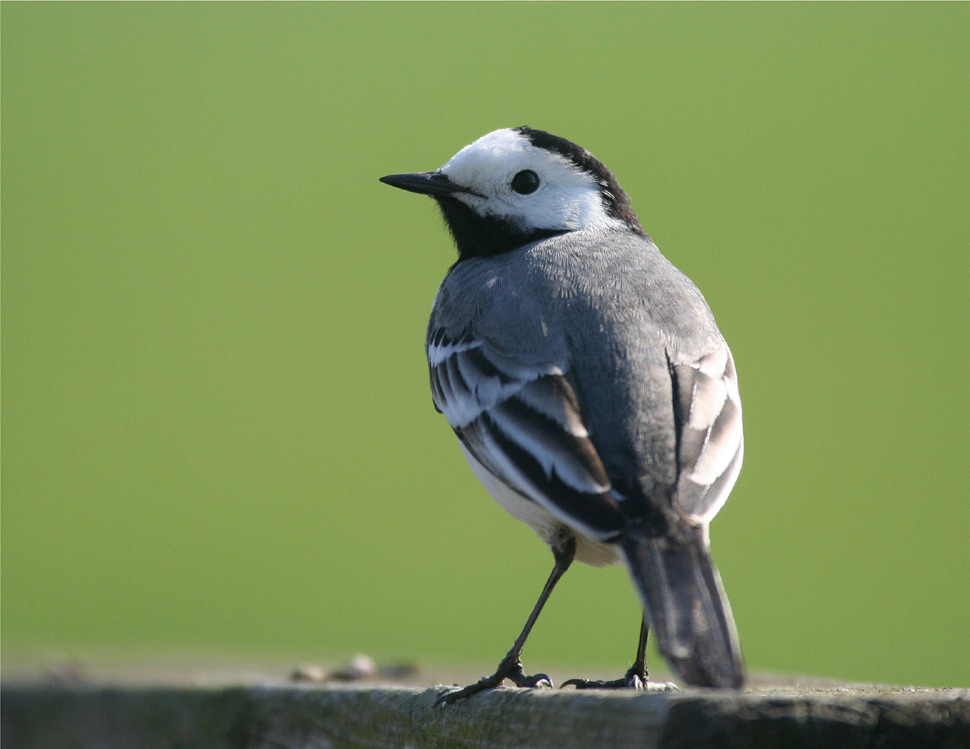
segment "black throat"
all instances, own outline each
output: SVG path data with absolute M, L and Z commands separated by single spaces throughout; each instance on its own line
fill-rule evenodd
M 478 214 L 461 201 L 449 196 L 434 196 L 458 249 L 459 261 L 474 257 L 485 257 L 509 252 L 532 242 L 566 233 L 569 230 L 538 229 L 524 230 L 507 221 Z

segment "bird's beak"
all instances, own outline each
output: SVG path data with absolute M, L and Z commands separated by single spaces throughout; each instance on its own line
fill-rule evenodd
M 437 171 L 432 172 L 395 174 L 380 178 L 381 182 L 398 188 L 417 193 L 438 196 L 448 195 L 464 190 L 453 182 L 446 176 Z

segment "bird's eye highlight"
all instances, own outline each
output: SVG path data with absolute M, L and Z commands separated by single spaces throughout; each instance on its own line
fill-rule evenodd
M 513 178 L 511 182 L 512 189 L 517 193 L 525 195 L 533 193 L 539 187 L 540 181 L 538 176 L 533 170 L 524 170 L 517 173 Z

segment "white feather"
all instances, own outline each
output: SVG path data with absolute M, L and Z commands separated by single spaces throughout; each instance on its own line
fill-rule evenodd
M 622 222 L 606 213 L 599 186 L 594 178 L 559 155 L 532 145 L 528 138 L 512 129 L 501 129 L 488 134 L 462 149 L 439 170 L 457 185 L 467 187 L 472 191 L 453 195 L 480 214 L 510 220 L 523 230 L 541 229 L 568 230 L 622 228 Z M 540 187 L 528 196 L 516 193 L 511 187 L 513 177 L 522 170 L 532 170 L 540 177 Z

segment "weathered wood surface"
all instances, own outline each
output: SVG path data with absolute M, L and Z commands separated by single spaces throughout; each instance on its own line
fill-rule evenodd
M 836 747 L 851 748 L 970 747 L 970 691 L 891 688 L 760 688 L 741 692 L 693 691 L 651 693 L 500 689 L 444 709 L 431 709 L 442 688 L 360 685 L 256 686 L 114 686 L 13 683 L 0 689 L 0 721 L 3 749 L 186 747 L 605 747 Z

